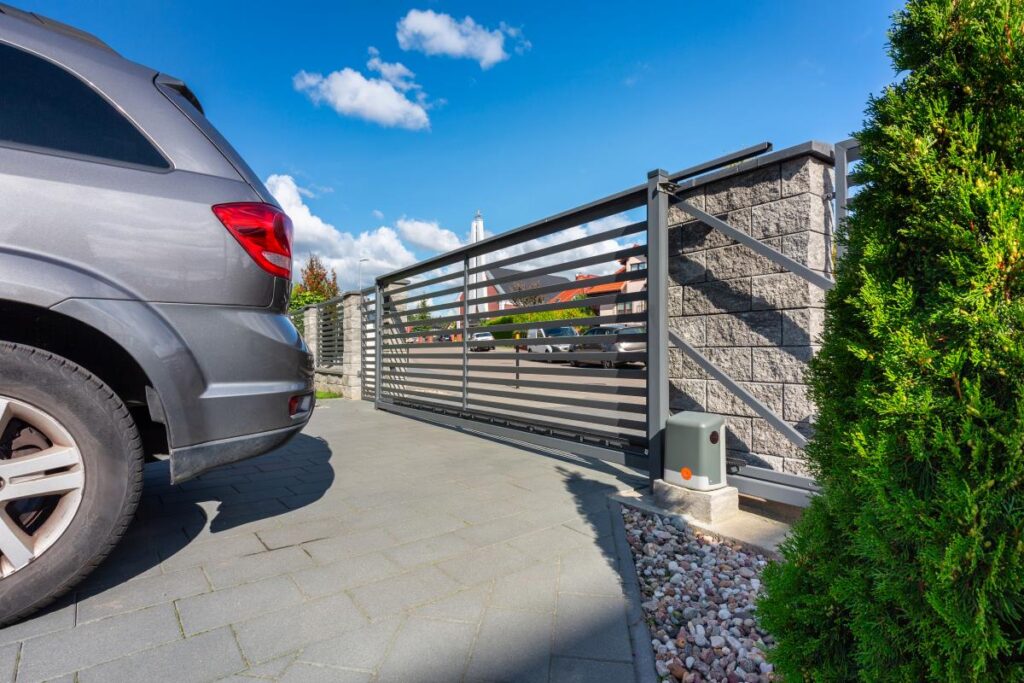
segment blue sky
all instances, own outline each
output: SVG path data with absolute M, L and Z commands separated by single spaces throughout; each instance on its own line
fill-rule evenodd
M 648 170 L 659 167 L 672 171 L 766 139 L 781 147 L 811 139 L 838 141 L 859 127 L 866 100 L 894 78 L 884 49 L 889 17 L 901 4 L 885 0 L 827 3 L 813 1 L 628 3 L 299 2 L 288 6 L 270 2 L 22 1 L 19 5 L 93 32 L 127 57 L 186 80 L 203 103 L 209 117 L 260 174 L 295 216 L 299 250 L 318 250 L 337 267 L 343 283 L 354 284 L 354 252 L 372 257 L 367 272 L 386 270 L 466 238 L 475 209 L 484 211 L 488 233 L 502 231 L 644 181 Z

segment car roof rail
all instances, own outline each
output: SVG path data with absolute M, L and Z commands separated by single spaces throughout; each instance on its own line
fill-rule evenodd
M 5 14 L 38 25 L 65 36 L 73 38 L 120 56 L 114 49 L 94 35 L 58 21 L 35 13 L 26 11 L 4 4 L 0 2 L 0 14 Z

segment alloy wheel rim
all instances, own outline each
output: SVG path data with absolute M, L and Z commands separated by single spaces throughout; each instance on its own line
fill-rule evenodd
M 0 395 L 0 577 L 7 577 L 36 560 L 51 547 L 69 527 L 80 507 L 85 483 L 85 470 L 81 452 L 72 436 L 57 420 L 42 409 L 20 400 Z

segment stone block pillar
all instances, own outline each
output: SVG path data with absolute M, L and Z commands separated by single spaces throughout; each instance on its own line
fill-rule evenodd
M 361 294 L 357 292 L 349 292 L 342 295 L 342 300 L 344 315 L 344 325 L 343 330 L 344 340 L 343 363 L 342 369 L 344 374 L 344 397 L 350 399 L 360 399 L 362 379 L 361 348 L 362 313 L 360 308 Z
M 815 409 L 809 400 L 803 372 L 818 346 L 823 320 L 824 292 L 679 210 L 677 201 L 669 210 L 670 275 L 668 304 L 669 326 L 766 405 L 801 432 L 810 434 Z M 725 169 L 686 193 L 683 200 L 735 226 L 810 268 L 831 276 L 831 217 L 832 165 L 821 153 L 780 151 L 743 169 Z M 718 382 L 712 379 L 677 349 L 670 349 L 669 375 L 672 411 L 703 410 L 727 416 L 727 453 L 750 464 L 806 476 L 804 454 Z

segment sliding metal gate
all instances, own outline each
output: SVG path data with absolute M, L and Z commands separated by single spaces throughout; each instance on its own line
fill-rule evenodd
M 608 217 L 644 207 L 644 192 L 613 197 L 462 249 L 378 279 L 374 313 L 380 322 L 374 391 L 378 408 L 638 467 L 647 468 L 648 339 L 647 220 L 610 224 Z M 596 325 L 599 332 L 578 336 Z
M 608 460 L 648 470 L 652 480 L 662 475 L 662 433 L 669 414 L 667 305 L 668 253 L 667 215 L 670 194 L 677 183 L 771 150 L 766 143 L 672 174 L 653 170 L 644 184 L 383 276 L 363 295 L 363 395 L 381 409 L 568 452 Z

